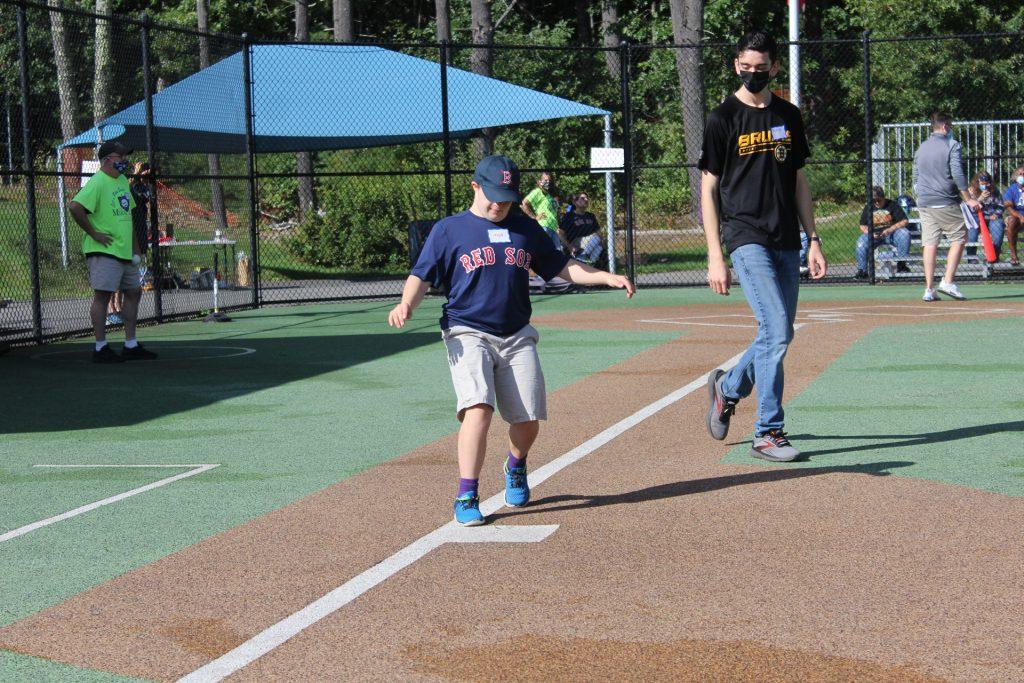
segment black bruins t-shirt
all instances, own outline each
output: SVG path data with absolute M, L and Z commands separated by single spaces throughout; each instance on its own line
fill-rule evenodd
M 799 223 L 795 196 L 797 171 L 802 168 L 810 154 L 799 108 L 774 95 L 766 108 L 747 106 L 732 94 L 722 104 L 710 113 L 705 130 L 701 156 L 698 167 L 719 177 L 721 234 L 726 247 L 730 252 L 746 244 L 759 244 L 767 247 L 787 250 L 800 248 Z

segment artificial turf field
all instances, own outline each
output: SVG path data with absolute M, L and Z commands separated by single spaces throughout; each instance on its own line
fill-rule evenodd
M 148 570 L 146 586 L 160 594 L 159 569 L 236 532 L 329 495 L 355 505 L 353 515 L 374 519 L 383 501 L 390 525 L 402 527 L 407 508 L 424 510 L 408 533 L 382 529 L 372 549 L 355 542 L 330 550 L 335 561 L 356 568 L 373 565 L 449 518 L 449 491 L 429 483 L 454 478 L 452 393 L 436 322 L 440 301 L 428 300 L 401 333 L 384 324 L 391 303 L 355 303 L 267 309 L 236 314 L 231 324 L 177 323 L 143 330 L 139 337 L 162 355 L 158 362 L 94 367 L 85 341 L 14 350 L 1 360 L 6 396 L 2 425 L 0 539 L 0 566 L 0 680 L 117 680 L 122 677 L 174 680 L 227 652 L 275 621 L 269 615 L 236 614 L 232 637 L 169 637 L 165 648 L 146 629 L 168 633 L 156 602 L 148 626 L 117 624 L 118 602 L 107 599 L 99 624 L 111 623 L 108 650 L 80 636 L 97 623 L 76 619 L 99 590 L 113 594 L 141 568 Z M 718 475 L 748 477 L 721 486 L 755 500 L 759 486 L 804 488 L 834 479 L 884 488 L 890 476 L 941 487 L 920 493 L 923 507 L 978 494 L 991 507 L 996 500 L 1020 548 L 1024 489 L 1019 344 L 1024 297 L 1018 284 L 965 286 L 970 301 L 922 304 L 918 287 L 805 288 L 801 296 L 801 326 L 787 368 L 787 430 L 807 457 L 800 463 L 765 467 L 747 456 L 753 400 L 744 403 L 728 443 L 711 442 L 700 419 L 703 387 L 593 451 L 589 459 L 556 475 L 571 489 L 547 504 L 562 529 L 540 544 L 520 546 L 517 558 L 571 536 L 572 517 L 631 502 L 580 495 L 573 482 L 604 458 L 619 487 L 633 490 L 637 510 L 652 504 L 672 521 L 686 516 L 672 506 L 691 494 L 714 494 Z M 536 465 L 566 452 L 656 399 L 695 380 L 742 349 L 754 334 L 739 288 L 727 300 L 702 290 L 644 290 L 628 303 L 619 291 L 536 298 L 534 312 L 553 411 L 531 460 Z M 274 658 L 300 678 L 369 678 L 475 679 L 468 668 L 433 668 L 421 642 L 388 651 L 388 632 L 402 630 L 383 619 L 376 634 L 391 669 L 331 650 L 340 669 L 303 669 L 304 657 L 286 663 L 287 647 L 238 672 L 243 677 L 272 678 Z M 866 642 L 838 662 L 811 660 L 812 670 L 852 672 L 850 661 L 907 676 L 984 680 L 984 667 L 947 664 L 938 640 L 902 657 Z M 645 643 L 753 643 L 761 650 L 717 650 L 710 656 L 719 667 L 770 652 L 822 656 L 836 649 L 829 639 L 801 648 L 759 634 L 756 628 L 732 627 L 694 640 L 648 637 Z M 721 520 L 745 531 L 729 554 L 749 552 L 745 566 L 765 561 L 757 521 L 742 516 Z M 308 588 L 281 598 L 281 605 L 304 604 L 335 587 L 311 563 Z M 647 628 L 666 633 L 656 611 L 633 613 L 618 642 L 634 643 Z M 154 652 L 112 657 L 122 630 L 146 637 Z M 767 657 L 759 666 L 722 672 L 797 671 L 803 660 Z M 225 572 L 191 563 L 195 593 L 224 580 Z M 184 474 L 181 478 L 59 521 L 56 516 Z M 1019 648 L 991 669 L 994 681 L 1024 670 Z M 1003 605 L 1021 604 L 1019 575 L 1006 578 Z M 548 658 L 580 673 L 586 669 L 556 646 Z M 501 659 L 470 648 L 457 656 L 499 667 Z M 849 528 L 819 530 L 821 536 L 859 533 L 861 542 L 871 519 Z M 649 532 L 644 518 L 621 520 L 614 521 L 640 537 Z M 573 632 L 573 627 L 541 625 L 522 638 Z M 414 590 L 398 574 L 372 591 Z M 605 672 L 637 673 L 625 652 Z M 429 475 L 388 466 L 417 460 L 429 465 Z M 289 544 L 256 546 L 253 565 Z M 901 517 L 898 530 L 933 537 L 937 529 L 913 528 Z M 683 673 L 696 660 L 664 658 Z M 615 536 L 597 515 L 593 534 Z M 538 679 L 551 673 L 538 665 L 521 676 Z M 142 598 L 121 613 L 147 614 Z M 1002 634 L 1022 643 L 1019 623 Z M 977 647 L 986 654 L 999 653 L 1000 641 Z M 677 655 L 704 651 L 693 644 L 672 650 Z M 698 475 L 710 484 L 686 489 Z

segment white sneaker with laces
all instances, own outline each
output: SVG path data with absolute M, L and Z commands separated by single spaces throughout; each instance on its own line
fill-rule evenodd
M 931 288 L 926 288 L 923 296 L 922 300 L 926 302 L 933 302 L 938 300 L 935 289 Z
M 965 300 L 966 298 L 961 292 L 955 283 L 947 283 L 941 280 L 937 288 L 939 292 L 947 295 L 956 300 Z

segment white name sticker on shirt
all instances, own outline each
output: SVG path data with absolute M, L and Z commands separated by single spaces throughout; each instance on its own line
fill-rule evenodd
M 509 233 L 507 229 L 488 229 L 489 242 L 494 243 L 507 243 L 511 242 Z
M 788 136 L 786 129 L 784 125 L 780 126 L 776 126 L 771 128 L 771 134 L 773 140 L 779 140 L 786 139 Z

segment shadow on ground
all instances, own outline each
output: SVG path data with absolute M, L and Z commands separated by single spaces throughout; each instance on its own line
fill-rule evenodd
M 889 476 L 890 470 L 914 465 L 912 461 L 886 461 L 865 464 L 792 469 L 776 469 L 674 482 L 623 493 L 602 495 L 563 494 L 536 499 L 526 508 L 496 513 L 490 517 L 490 521 L 530 514 L 647 502 L 707 492 L 744 485 L 770 483 L 815 476 L 839 473 L 864 474 L 874 476 Z
M 914 434 L 824 435 L 800 434 L 789 436 L 796 443 L 818 440 L 837 441 L 864 440 L 868 443 L 820 450 L 802 449 L 801 459 L 806 460 L 821 456 L 864 451 L 877 451 L 892 448 L 917 447 L 1007 432 L 1021 432 L 1024 428 L 1024 420 L 1011 421 Z M 889 441 L 878 442 L 876 439 L 892 439 Z
M 198 338 L 146 342 L 146 346 L 161 355 L 158 360 L 102 365 L 91 363 L 92 341 L 14 350 L 3 358 L 4 405 L 0 413 L 0 434 L 64 431 L 131 425 L 373 361 L 438 342 L 438 334 L 433 329 L 429 332 L 304 336 L 253 337 L 244 333 L 213 339 Z

